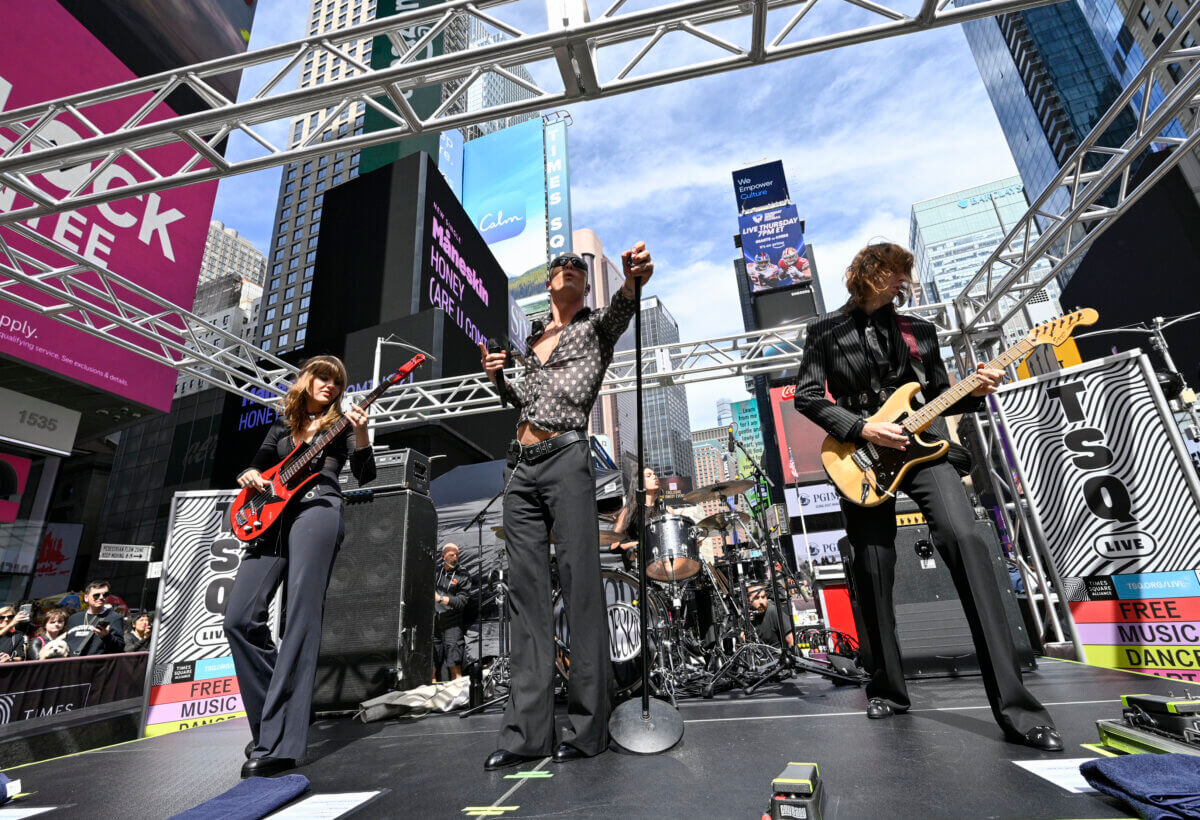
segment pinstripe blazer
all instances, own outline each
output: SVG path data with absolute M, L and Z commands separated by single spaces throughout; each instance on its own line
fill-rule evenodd
M 861 428 L 860 422 L 869 412 L 861 413 L 844 406 L 851 398 L 871 389 L 869 360 L 850 309 L 844 308 L 815 318 L 809 325 L 794 400 L 796 409 L 841 442 L 857 436 Z M 939 352 L 935 325 L 912 315 L 910 322 L 925 373 L 922 395 L 926 401 L 936 397 L 951 386 Z M 900 373 L 906 372 L 912 363 L 910 351 L 894 320 L 890 326 L 889 343 L 891 351 L 900 351 Z M 983 407 L 983 398 L 967 396 L 951 407 L 945 416 L 975 411 Z M 948 433 L 940 420 L 932 432 L 937 438 L 946 438 Z

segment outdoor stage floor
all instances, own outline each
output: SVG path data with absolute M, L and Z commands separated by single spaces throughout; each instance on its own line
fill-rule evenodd
M 1097 794 L 1073 794 L 1015 765 L 1014 760 L 1097 757 L 1080 745 L 1097 743 L 1096 719 L 1120 717 L 1120 695 L 1135 692 L 1183 694 L 1181 682 L 1041 658 L 1038 670 L 1025 679 L 1053 714 L 1067 747 L 1063 755 L 1047 754 L 1004 742 L 988 708 L 980 677 L 910 681 L 913 711 L 889 720 L 867 721 L 861 688 L 839 687 L 810 673 L 765 688 L 749 699 L 737 693 L 680 703 L 686 731 L 678 747 L 658 756 L 637 756 L 610 751 L 596 758 L 565 764 L 544 760 L 494 774 L 483 771 L 482 763 L 495 746 L 498 711 L 462 719 L 455 714 L 361 725 L 348 719 L 318 721 L 310 733 L 310 760 L 296 771 L 311 779 L 310 795 L 381 790 L 382 794 L 352 813 L 354 818 L 463 818 L 467 807 L 512 807 L 502 817 L 707 818 L 759 818 L 767 805 L 772 781 L 790 761 L 817 762 L 826 791 L 825 818 L 1106 818 L 1131 816 Z M 248 729 L 241 719 L 24 766 L 7 771 L 31 794 L 16 805 L 59 807 L 41 817 L 166 818 L 236 786 Z M 505 775 L 532 770 L 549 771 L 554 776 L 514 779 Z

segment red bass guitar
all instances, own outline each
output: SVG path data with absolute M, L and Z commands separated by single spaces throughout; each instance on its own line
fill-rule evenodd
M 342 434 L 350 423 L 349 419 L 343 416 L 326 431 L 309 442 L 301 442 L 279 463 L 261 474 L 262 480 L 269 485 L 267 490 L 256 490 L 252 487 L 243 488 L 232 505 L 230 515 L 233 535 L 241 541 L 248 542 L 261 538 L 281 516 L 288 503 L 296 496 L 301 495 L 318 474 L 308 472 L 308 466 L 316 459 L 322 456 L 325 447 Z M 371 393 L 358 403 L 360 408 L 366 409 L 393 385 L 406 377 L 426 360 L 424 355 L 417 354 L 377 386 Z

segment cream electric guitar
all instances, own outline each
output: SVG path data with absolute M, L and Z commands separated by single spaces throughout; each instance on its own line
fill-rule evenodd
M 821 457 L 827 475 L 843 496 L 855 504 L 866 507 L 876 506 L 891 498 L 908 471 L 916 465 L 941 457 L 950 446 L 945 440 L 925 440 L 918 435 L 950 407 L 981 385 L 977 374 L 972 374 L 920 409 L 914 411 L 911 402 L 922 386 L 916 382 L 907 383 L 896 390 L 876 413 L 867 418 L 867 422 L 888 422 L 901 425 L 910 439 L 904 451 L 867 442 L 841 442 L 829 436 L 824 440 Z M 1021 359 L 1035 347 L 1044 344 L 1062 344 L 1077 326 L 1095 324 L 1099 315 L 1094 309 L 1082 309 L 1036 326 L 1020 342 L 986 364 L 988 368 L 1001 369 Z

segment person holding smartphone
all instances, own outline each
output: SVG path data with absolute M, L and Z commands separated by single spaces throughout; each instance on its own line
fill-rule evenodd
M 0 608 L 0 662 L 21 661 L 26 659 L 29 635 L 32 630 L 31 621 L 31 605 L 27 603 L 21 606 L 19 610 L 12 605 L 5 605 Z
M 96 579 L 89 582 L 85 588 L 84 595 L 85 609 L 70 616 L 67 623 L 66 639 L 73 656 L 122 653 L 124 649 L 124 626 L 122 616 L 106 603 L 110 587 L 109 581 Z

